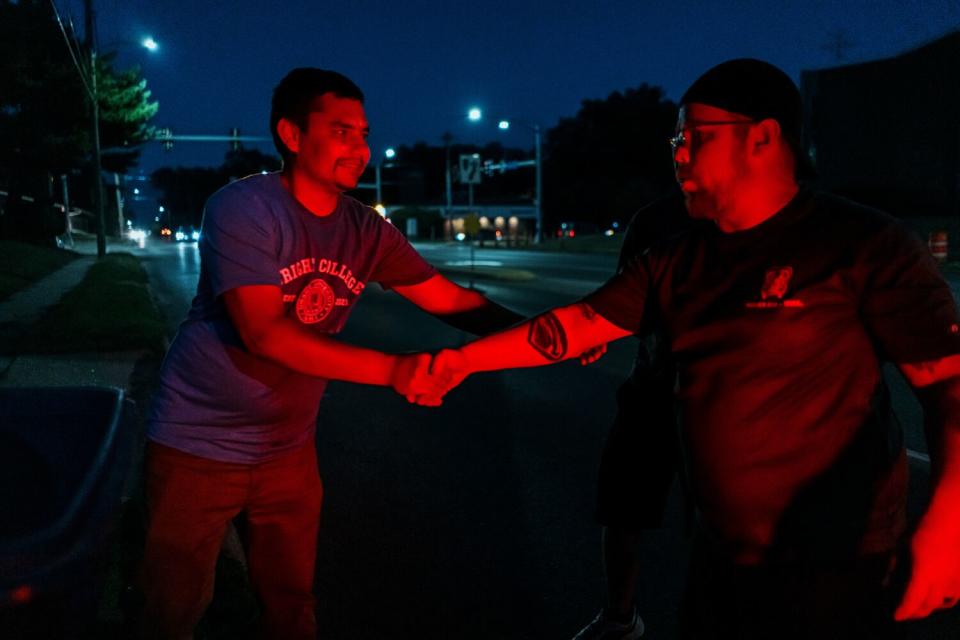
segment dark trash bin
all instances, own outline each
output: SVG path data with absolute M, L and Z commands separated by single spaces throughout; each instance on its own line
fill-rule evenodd
M 122 490 L 131 463 L 134 433 L 123 391 L 115 388 L 0 388 L 0 638 L 89 638 L 96 619 L 108 543 L 119 509 Z

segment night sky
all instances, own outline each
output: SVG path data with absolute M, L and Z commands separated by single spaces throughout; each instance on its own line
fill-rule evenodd
M 748 55 L 770 60 L 799 81 L 799 71 L 892 56 L 960 27 L 960 0 L 915 0 L 640 2 L 501 1 L 425 2 L 419 0 L 326 2 L 312 1 L 95 0 L 100 50 L 118 49 L 121 67 L 139 63 L 161 109 L 153 122 L 181 134 L 225 134 L 235 125 L 246 135 L 267 135 L 270 92 L 284 73 L 294 66 L 321 66 L 341 71 L 357 82 L 366 94 L 374 158 L 387 147 L 423 141 L 437 145 L 444 130 L 466 143 L 499 140 L 509 146 L 532 148 L 531 134 L 520 128 L 501 134 L 493 120 L 471 124 L 464 118 L 467 107 L 479 104 L 491 118 L 502 115 L 539 123 L 545 129 L 576 113 L 582 100 L 647 83 L 661 86 L 674 101 L 700 73 L 719 61 Z M 227 144 L 180 143 L 169 153 L 152 144 L 144 149 L 140 168 L 147 173 L 164 165 L 215 166 L 221 163 Z M 82 3 L 77 0 L 57 0 L 58 7 L 83 29 Z M 154 54 L 137 46 L 138 39 L 151 34 L 162 47 Z M 257 148 L 273 151 L 269 142 Z

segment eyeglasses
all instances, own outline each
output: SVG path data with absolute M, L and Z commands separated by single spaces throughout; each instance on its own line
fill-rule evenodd
M 686 145 L 687 142 L 686 131 L 695 131 L 700 128 L 706 126 L 744 125 L 751 124 L 756 124 L 757 120 L 751 119 L 749 120 L 706 121 L 701 121 L 687 122 L 683 128 L 668 140 L 673 152 L 676 153 L 677 149 Z

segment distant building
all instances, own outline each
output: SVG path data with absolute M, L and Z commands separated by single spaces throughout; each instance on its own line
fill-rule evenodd
M 921 47 L 890 58 L 863 63 L 802 72 L 801 83 L 806 119 L 805 144 L 816 164 L 823 188 L 878 207 L 900 216 L 950 216 L 955 219 L 960 213 L 960 33 L 959 29 Z

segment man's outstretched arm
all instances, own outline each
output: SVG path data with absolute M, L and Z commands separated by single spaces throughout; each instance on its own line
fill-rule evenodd
M 508 328 L 526 319 L 526 318 L 488 299 L 477 291 L 457 285 L 441 274 L 436 274 L 424 282 L 407 286 L 398 286 L 393 289 L 403 297 L 409 300 L 420 308 L 456 328 L 475 335 L 485 335 Z
M 513 327 L 527 318 L 488 299 L 477 291 L 459 286 L 439 273 L 426 281 L 415 285 L 394 287 L 396 292 L 422 309 L 457 329 L 480 336 L 484 336 Z M 582 364 L 588 364 L 596 360 L 606 352 L 606 347 L 604 343 L 577 354 Z
M 917 364 L 900 365 L 900 369 L 914 388 L 923 405 L 928 423 L 928 440 L 933 466 L 932 476 L 934 487 L 929 507 L 919 524 L 911 542 L 913 566 L 907 590 L 895 614 L 897 621 L 925 617 L 937 609 L 952 607 L 960 598 L 960 490 L 960 356 L 951 356 L 935 361 Z
M 468 344 L 458 350 L 444 350 L 435 356 L 430 372 L 446 380 L 448 388 L 453 388 L 471 373 L 511 368 L 543 366 L 572 358 L 589 349 L 632 334 L 598 315 L 588 304 L 582 302 L 549 311 L 506 331 L 483 338 Z
M 374 385 L 389 386 L 412 402 L 418 396 L 439 397 L 440 384 L 428 375 L 430 356 L 426 354 L 406 355 L 389 354 L 348 344 L 306 330 L 284 314 L 281 288 L 272 285 L 241 286 L 222 294 L 227 311 L 245 346 L 250 353 L 301 373 L 320 377 Z

